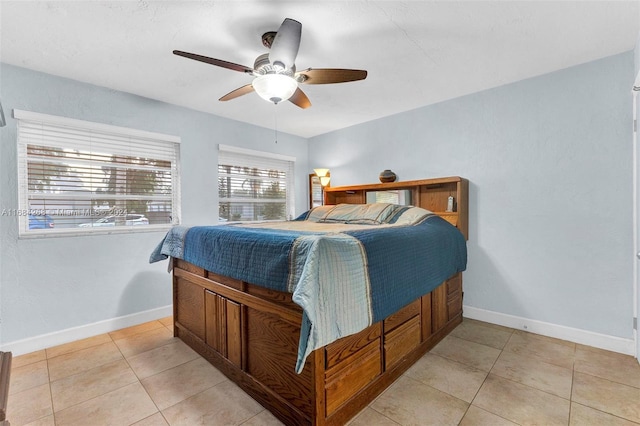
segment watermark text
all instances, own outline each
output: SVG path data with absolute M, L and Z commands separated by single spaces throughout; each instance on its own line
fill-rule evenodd
M 53 216 L 84 217 L 121 216 L 127 216 L 127 209 L 118 208 L 104 209 L 66 209 L 62 208 L 30 209 L 19 209 L 3 208 L 0 212 L 0 216 L 43 216 L 48 215 Z

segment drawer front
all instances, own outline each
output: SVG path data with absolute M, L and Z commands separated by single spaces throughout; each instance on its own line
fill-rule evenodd
M 447 285 L 447 294 L 451 294 L 462 291 L 462 273 L 458 273 L 446 281 Z
M 386 335 L 384 344 L 385 356 L 385 370 L 387 370 L 399 361 L 419 345 L 421 340 L 421 330 L 420 317 L 415 317 Z
M 344 403 L 361 389 L 381 374 L 381 356 L 379 342 L 375 341 L 370 343 L 364 348 L 346 365 L 339 365 L 331 369 L 326 372 L 325 388 L 326 408 L 326 416 L 330 415 Z
M 421 302 L 419 298 L 417 300 L 404 307 L 384 320 L 384 329 L 386 333 L 405 323 L 409 319 L 420 314 L 421 308 Z
M 325 349 L 326 369 L 332 368 L 351 356 L 357 353 L 370 343 L 374 341 L 378 344 L 381 333 L 380 327 L 380 323 L 377 323 L 356 334 L 342 338 L 326 346 Z
M 463 293 L 459 292 L 452 296 L 456 297 L 450 297 L 447 303 L 448 307 L 448 321 L 454 318 L 462 312 L 462 294 Z

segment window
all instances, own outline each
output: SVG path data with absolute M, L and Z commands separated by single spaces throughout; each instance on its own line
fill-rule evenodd
M 366 192 L 366 203 L 387 203 L 403 205 L 411 205 L 411 190 L 382 190 L 380 191 L 370 191 Z
M 19 208 L 14 211 L 3 211 L 3 215 L 14 214 L 19 216 L 20 236 L 64 235 L 159 230 L 179 223 L 179 138 L 171 136 L 23 111 L 13 110 L 18 123 L 18 164 Z
M 219 221 L 285 220 L 293 217 L 294 211 L 294 191 L 293 168 L 296 158 L 221 145 L 219 145 L 218 173 L 219 213 Z

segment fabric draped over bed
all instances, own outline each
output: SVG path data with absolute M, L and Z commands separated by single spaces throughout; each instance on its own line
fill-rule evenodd
M 420 208 L 383 204 L 323 206 L 311 210 L 294 221 L 173 228 L 153 252 L 149 262 L 176 257 L 212 272 L 275 290 L 292 293 L 292 300 L 304 309 L 296 371 L 302 371 L 307 356 L 314 350 L 341 338 L 358 332 L 376 322 L 384 319 L 417 298 L 430 292 L 453 274 L 465 270 L 467 258 L 465 239 L 455 227 L 429 211 Z

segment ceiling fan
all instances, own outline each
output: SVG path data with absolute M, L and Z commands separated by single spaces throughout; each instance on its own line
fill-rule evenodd
M 338 83 L 362 80 L 366 78 L 367 70 L 340 69 L 330 68 L 308 69 L 301 71 L 296 71 L 295 61 L 300 45 L 302 24 L 295 20 L 286 17 L 277 32 L 268 32 L 262 35 L 262 42 L 265 47 L 270 48 L 270 52 L 261 55 L 256 58 L 253 68 L 222 60 L 174 49 L 173 54 L 255 76 L 251 83 L 234 90 L 219 99 L 221 101 L 227 101 L 255 91 L 264 99 L 277 104 L 284 100 L 288 100 L 302 109 L 310 107 L 311 103 L 305 93 L 299 88 L 297 84 L 325 84 Z

